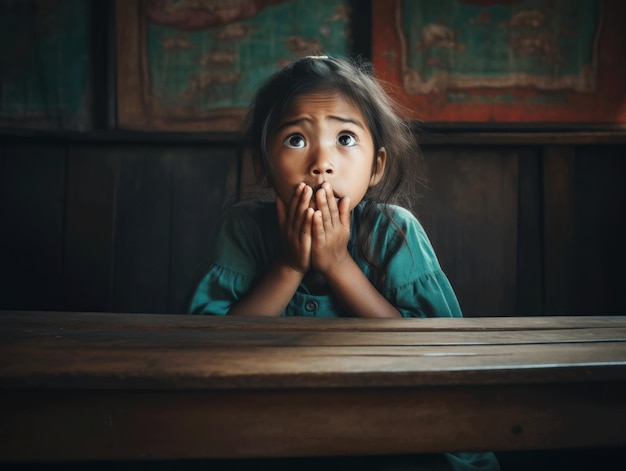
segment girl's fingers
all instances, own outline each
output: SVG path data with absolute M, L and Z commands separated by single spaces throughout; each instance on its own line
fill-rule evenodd
M 302 224 L 300 226 L 300 236 L 302 240 L 310 236 L 312 232 L 312 223 L 315 211 L 311 208 L 307 208 L 304 213 Z
M 337 205 L 333 193 L 331 185 L 328 183 L 324 183 L 321 189 L 316 192 L 316 200 L 318 209 L 321 213 L 323 224 L 329 229 L 339 222 Z
M 323 215 L 321 210 L 314 211 L 312 222 L 312 238 L 317 246 L 322 247 L 326 246 L 326 233 L 323 220 Z
M 312 189 L 303 183 L 295 187 L 293 192 L 287 203 L 281 199 L 277 197 L 276 202 L 279 222 L 283 244 L 281 256 L 284 262 L 300 271 L 305 271 L 310 268 L 311 258 L 311 228 L 314 210 L 309 207 Z
M 331 185 L 327 183 L 327 187 L 325 189 L 326 193 L 327 205 L 330 214 L 330 220 L 335 227 L 339 222 L 340 224 L 338 205 L 336 200 L 334 196 L 333 190 Z
M 343 197 L 338 204 L 338 210 L 340 223 L 345 227 L 350 228 L 350 201 L 349 197 Z
M 290 225 L 292 224 L 297 213 L 297 208 L 300 200 L 302 196 L 302 183 L 295 187 L 288 205 L 287 211 L 288 217 L 287 223 Z
M 294 227 L 298 227 L 302 222 L 304 213 L 309 204 L 310 196 L 310 189 L 305 183 L 299 183 L 294 190 L 287 211 L 287 217 L 286 221 L 287 227 L 293 228 Z
M 310 259 L 312 240 L 311 233 L 312 235 L 312 223 L 314 211 L 312 208 L 308 208 L 304 213 L 303 221 L 296 236 L 297 238 L 297 249 L 303 262 L 302 261 L 302 266 L 307 269 L 310 265 Z
M 296 224 L 301 224 L 307 217 L 308 211 L 310 204 L 311 197 L 313 196 L 311 187 L 303 183 L 300 197 L 299 204 L 296 210 L 297 218 Z M 309 220 L 310 223 L 310 217 Z

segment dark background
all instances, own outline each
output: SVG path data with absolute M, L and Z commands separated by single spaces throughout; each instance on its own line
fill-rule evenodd
M 16 124 L 0 129 L 0 309 L 182 313 L 210 234 L 225 203 L 235 201 L 249 188 L 250 170 L 237 133 L 135 132 L 118 128 L 115 116 L 115 4 L 111 1 L 91 2 L 92 39 L 92 125 L 89 131 L 36 131 Z M 527 126 L 523 128 L 420 128 L 416 133 L 422 148 L 428 186 L 417 203 L 417 210 L 457 294 L 466 316 L 621 315 L 626 261 L 625 197 L 626 135 L 623 130 L 572 128 L 544 130 Z M 368 2 L 355 2 L 353 23 L 355 55 L 371 56 L 371 16 Z

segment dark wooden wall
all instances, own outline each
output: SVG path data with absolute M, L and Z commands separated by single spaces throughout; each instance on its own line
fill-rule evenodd
M 594 136 L 559 136 L 560 144 L 530 134 L 517 136 L 509 143 L 464 143 L 426 147 L 425 152 L 431 184 L 422 213 L 422 219 L 460 300 L 466 316 L 624 314 L 621 295 L 626 277 L 621 268 L 626 261 L 626 249 L 623 242 L 626 238 L 626 193 L 623 182 L 626 172 L 626 145 L 602 141 Z
M 241 162 L 238 142 L 150 137 L 130 139 L 97 137 L 82 138 L 0 137 L 0 309 L 26 309 L 169 313 L 183 312 L 197 267 L 201 264 L 211 231 L 224 204 L 236 198 L 238 189 L 245 187 L 249 166 Z M 625 314 L 621 300 L 626 278 L 623 268 L 626 264 L 626 193 L 623 182 L 626 172 L 626 144 L 620 134 L 539 135 L 526 132 L 510 135 L 450 133 L 424 137 L 422 146 L 429 185 L 417 208 L 445 270 L 455 288 L 466 316 Z
M 93 131 L 81 133 L 25 131 L 19 128 L 0 130 L 0 309 L 33 309 L 132 312 L 183 312 L 197 267 L 201 264 L 210 233 L 225 202 L 233 200 L 248 187 L 250 168 L 241 157 L 238 137 L 127 132 L 116 128 L 115 1 L 90 2 L 93 41 L 91 92 Z M 500 132 L 465 132 L 452 128 L 419 134 L 430 186 L 416 207 L 467 316 L 625 314 L 621 299 L 626 280 L 625 218 L 626 131 Z M 353 8 L 354 52 L 371 58 L 371 2 L 358 1 Z
M 0 219 L 2 226 L 0 248 L 0 308 L 23 309 L 134 312 L 183 312 L 195 269 L 202 259 L 209 235 L 233 184 L 238 155 L 236 148 L 219 145 L 120 143 L 47 142 L 40 145 L 21 141 L 1 144 L 0 149 Z

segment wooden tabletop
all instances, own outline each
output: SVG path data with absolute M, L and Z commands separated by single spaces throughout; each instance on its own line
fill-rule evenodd
M 549 317 L 381 320 L 292 318 L 264 319 L 174 315 L 0 311 L 0 457 L 0 461 L 214 457 L 314 456 L 432 452 L 478 449 L 502 450 L 626 445 L 626 317 Z

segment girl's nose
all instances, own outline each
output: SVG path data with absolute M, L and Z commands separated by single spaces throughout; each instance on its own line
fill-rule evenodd
M 330 153 L 321 146 L 314 150 L 311 168 L 310 170 L 312 175 L 330 174 L 334 173 L 334 168 L 332 163 L 332 159 Z

